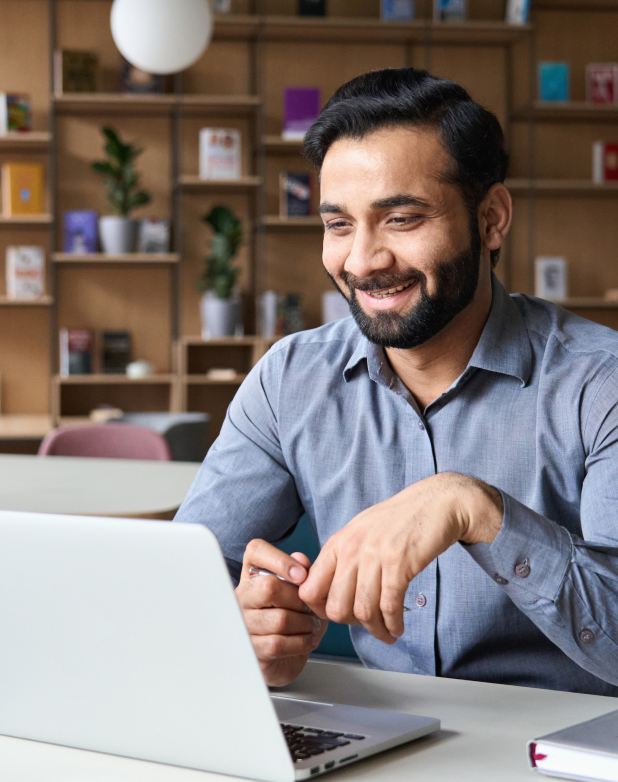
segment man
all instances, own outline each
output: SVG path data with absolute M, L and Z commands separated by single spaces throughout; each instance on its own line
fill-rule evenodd
M 176 520 L 207 524 L 217 535 L 237 586 L 237 596 L 267 683 L 281 686 L 296 677 L 323 634 L 328 619 L 350 624 L 353 644 L 367 667 L 618 696 L 618 334 L 574 316 L 554 304 L 524 296 L 509 297 L 492 272 L 511 221 L 512 201 L 503 183 L 508 163 L 499 122 L 455 83 L 409 68 L 379 71 L 356 78 L 336 91 L 305 139 L 306 156 L 320 168 L 321 213 L 325 226 L 323 261 L 327 273 L 349 303 L 353 317 L 279 341 L 250 374 L 231 405 L 219 438 L 209 453 Z M 313 566 L 301 553 L 289 557 L 271 545 L 288 534 L 304 511 L 312 522 L 323 549 Z M 288 580 L 249 576 L 249 565 L 270 569 Z

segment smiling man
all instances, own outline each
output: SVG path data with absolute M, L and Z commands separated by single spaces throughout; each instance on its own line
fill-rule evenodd
M 304 152 L 320 170 L 320 210 L 325 226 L 323 263 L 332 281 L 349 303 L 353 317 L 279 341 L 244 382 L 176 520 L 207 524 L 217 535 L 237 586 L 237 596 L 267 683 L 281 686 L 295 678 L 322 637 L 328 619 L 350 624 L 353 644 L 367 667 L 618 696 L 618 334 L 578 318 L 555 305 L 526 296 L 509 296 L 492 273 L 511 221 L 511 198 L 503 183 L 508 163 L 499 122 L 455 83 L 409 68 L 374 72 L 354 79 L 337 91 L 307 135 Z M 272 546 L 290 532 L 305 511 L 323 547 L 315 564 L 299 553 L 289 557 Z M 249 574 L 250 565 L 269 569 L 289 581 Z

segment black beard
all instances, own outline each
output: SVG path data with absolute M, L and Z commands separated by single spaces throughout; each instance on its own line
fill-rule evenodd
M 335 286 L 348 301 L 352 315 L 364 336 L 370 341 L 385 348 L 408 349 L 421 345 L 438 333 L 472 302 L 478 285 L 480 266 L 480 237 L 477 226 L 472 225 L 470 245 L 468 249 L 441 263 L 435 271 L 436 291 L 432 297 L 427 294 L 427 275 L 415 269 L 404 275 L 375 277 L 363 279 L 342 271 L 341 278 L 348 288 L 349 296 L 345 295 L 332 276 L 328 275 Z M 367 315 L 357 300 L 356 290 L 370 291 L 394 288 L 411 282 L 420 284 L 420 300 L 414 308 L 403 316 L 394 312 L 380 311 Z

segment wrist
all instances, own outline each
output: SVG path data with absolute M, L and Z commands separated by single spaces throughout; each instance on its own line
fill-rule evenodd
M 477 479 L 469 478 L 469 483 L 462 503 L 466 523 L 459 541 L 471 545 L 478 543 L 493 543 L 502 526 L 504 513 L 504 506 L 501 493 L 493 487 Z

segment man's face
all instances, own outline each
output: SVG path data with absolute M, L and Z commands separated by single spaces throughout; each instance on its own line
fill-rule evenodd
M 479 277 L 481 243 L 477 224 L 471 225 L 471 219 L 460 192 L 453 186 L 440 181 L 440 175 L 449 169 L 449 158 L 433 130 L 398 127 L 374 132 L 361 139 L 340 139 L 332 145 L 325 156 L 321 172 L 321 213 L 325 226 L 323 261 L 327 272 L 337 287 L 346 297 L 359 327 L 368 339 L 385 347 L 407 349 L 421 344 L 439 332 L 473 300 Z

